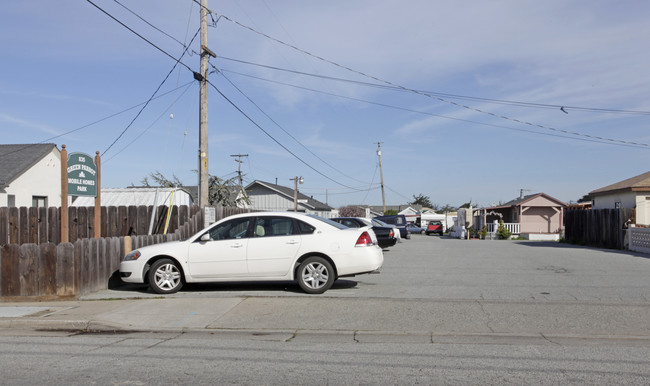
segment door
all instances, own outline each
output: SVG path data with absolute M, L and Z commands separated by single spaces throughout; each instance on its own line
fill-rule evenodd
M 188 263 L 190 274 L 193 278 L 200 279 L 227 277 L 242 277 L 248 274 L 246 259 L 247 249 L 249 240 L 248 233 L 253 217 L 243 217 L 222 223 L 210 229 L 207 233 L 209 240 L 198 240 L 191 244 L 189 248 Z
M 292 266 L 301 244 L 301 237 L 298 231 L 294 229 L 295 226 L 294 219 L 290 217 L 274 216 L 266 216 L 257 218 L 254 228 L 254 235 L 249 240 L 247 253 L 248 269 L 250 275 L 260 277 L 280 277 L 284 276 L 288 273 Z

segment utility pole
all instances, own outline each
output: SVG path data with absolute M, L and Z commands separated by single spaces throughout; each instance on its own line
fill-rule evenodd
M 199 187 L 199 207 L 204 208 L 208 205 L 209 178 L 208 169 L 208 84 L 207 80 L 208 72 L 208 56 L 212 53 L 208 48 L 207 0 L 201 0 L 200 15 L 200 42 L 201 46 L 200 61 L 200 76 L 195 76 L 196 79 L 200 81 L 200 103 L 199 112 L 200 116 L 199 125 L 199 134 L 198 169 L 199 179 L 198 183 Z
M 377 142 L 378 146 L 377 154 L 379 159 L 380 176 L 381 180 L 382 201 L 383 207 L 383 211 L 385 214 L 386 210 L 385 193 L 384 188 L 383 171 L 382 167 L 381 152 L 381 144 L 384 142 Z
M 294 182 L 294 212 L 298 212 L 298 183 L 303 184 L 304 180 L 304 179 L 301 175 L 300 177 L 296 176 L 296 177 L 289 180 L 295 181 Z
M 248 154 L 238 154 L 234 155 L 229 155 L 232 157 L 237 157 L 239 158 L 235 161 L 238 162 L 238 172 L 239 184 L 240 190 L 241 190 L 243 182 L 242 180 L 241 165 L 243 161 L 240 159 L 243 157 L 248 157 Z

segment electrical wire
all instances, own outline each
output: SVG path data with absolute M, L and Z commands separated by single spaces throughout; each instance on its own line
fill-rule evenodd
M 466 105 L 451 101 L 441 97 L 403 86 L 394 83 L 365 73 L 326 59 L 278 39 L 274 38 L 269 35 L 256 30 L 224 15 L 220 15 L 221 18 L 261 36 L 324 62 L 345 70 L 396 88 L 405 91 L 409 92 L 472 111 L 521 124 L 567 134 L 577 136 L 604 141 L 645 147 L 650 148 L 650 144 L 627 141 L 592 135 L 556 128 L 549 126 L 533 123 L 486 111 Z
M 346 174 L 329 163 L 317 155 L 285 129 L 276 121 L 271 117 L 256 103 L 249 97 L 227 77 L 213 65 L 211 66 L 238 91 L 264 115 L 279 128 L 286 134 L 307 151 L 319 160 L 332 169 L 336 171 L 342 175 L 350 179 L 360 183 L 367 184 L 367 182 L 359 180 Z
M 299 161 L 312 170 L 323 177 L 341 186 L 354 190 L 359 190 L 339 182 L 326 175 L 309 164 L 293 152 L 280 142 L 261 126 L 256 122 L 231 100 L 218 88 L 211 82 L 207 81 L 226 101 L 238 111 L 248 120 L 281 147 Z
M 74 129 L 68 131 L 63 133 L 46 139 L 36 143 L 39 144 L 47 143 L 53 140 L 84 129 L 102 122 L 127 112 L 132 110 L 146 103 L 147 102 L 142 102 L 135 105 L 97 120 Z M 161 94 L 155 97 L 154 100 L 161 98 L 168 95 L 181 88 L 189 85 L 195 82 L 191 81 L 171 90 Z M 11 152 L 5 153 L 0 156 L 0 158 L 18 152 L 20 152 L 36 144 L 28 144 L 27 145 Z
M 239 72 L 223 69 L 218 70 L 222 72 L 227 72 L 263 81 L 287 86 L 322 94 L 369 104 L 409 112 L 447 119 L 474 124 L 504 129 L 514 131 L 529 133 L 546 136 L 562 138 L 573 140 L 598 143 L 610 145 L 638 148 L 647 148 L 643 146 L 606 142 L 598 140 L 578 137 L 530 130 L 476 121 L 448 116 L 402 107 L 376 102 L 366 100 L 318 90 L 284 82 L 277 81 Z
M 472 100 L 499 104 L 550 109 L 560 109 L 604 113 L 613 113 L 643 115 L 650 115 L 650 111 L 634 110 L 609 109 L 566 105 L 546 104 L 506 100 L 488 98 L 436 92 L 432 91 L 417 90 L 413 89 L 416 91 L 433 95 L 455 99 L 459 99 Z M 395 86 L 361 81 L 345 78 L 336 77 L 317 74 L 274 66 L 256 63 L 239 59 L 230 58 L 230 57 L 219 56 L 220 59 L 263 68 L 322 79 L 330 80 L 376 88 L 390 90 L 409 92 L 413 90 Z
M 176 38 L 157 27 L 145 19 L 141 16 L 124 5 L 117 0 L 112 0 L 116 3 L 122 7 L 145 23 L 159 32 L 170 38 L 184 47 L 185 47 L 185 44 L 176 39 Z
M 178 64 L 182 65 L 194 74 L 198 74 L 179 59 L 176 58 L 146 38 L 135 31 L 119 20 L 97 5 L 90 0 L 85 0 L 88 2 L 99 10 L 106 15 L 143 40 L 173 60 Z M 186 52 L 189 46 L 187 46 L 184 52 Z
M 142 107 L 126 128 L 121 132 L 118 136 L 108 147 L 102 154 L 102 156 L 109 150 L 110 150 L 115 143 L 120 139 L 133 124 L 155 96 L 160 89 L 173 72 L 177 65 L 182 62 L 178 58 L 175 62 L 171 70 L 170 70 L 149 99 Z M 186 47 L 181 55 L 181 59 L 185 54 L 198 34 L 201 29 L 197 29 L 197 31 L 191 40 L 189 45 Z

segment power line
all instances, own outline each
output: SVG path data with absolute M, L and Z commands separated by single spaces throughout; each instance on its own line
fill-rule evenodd
M 99 10 L 106 15 L 143 40 L 176 62 L 176 64 L 179 64 L 185 67 L 195 75 L 201 75 L 194 71 L 188 66 L 161 48 L 135 31 L 119 20 L 97 5 L 90 0 L 85 0 L 88 2 Z M 184 52 L 186 52 L 189 46 L 189 45 L 185 48 Z
M 337 81 L 370 87 L 407 92 L 415 91 L 428 94 L 455 99 L 459 99 L 472 100 L 499 104 L 550 109 L 578 110 L 581 111 L 605 113 L 615 113 L 637 115 L 650 115 L 650 111 L 614 109 L 552 104 L 547 104 L 488 98 L 436 92 L 432 91 L 404 89 L 404 88 L 397 86 L 367 82 L 344 78 L 315 74 L 291 69 L 287 69 L 275 66 L 261 64 L 234 58 L 219 56 L 220 59 L 264 68 L 274 70 L 323 79 Z
M 330 164 L 317 155 L 285 129 L 277 122 L 272 118 L 256 103 L 250 98 L 226 76 L 213 65 L 211 66 L 222 76 L 237 90 L 247 99 L 263 114 L 272 122 L 286 134 L 302 147 L 319 160 L 328 166 L 342 175 L 352 180 L 362 183 L 367 184 L 367 182 L 359 180 L 346 174 Z
M 402 107 L 351 97 L 292 84 L 264 78 L 231 70 L 219 69 L 222 73 L 227 72 L 267 82 L 274 83 L 308 91 L 369 104 L 404 111 L 457 121 L 509 130 L 529 133 L 553 137 L 564 138 L 574 140 L 612 145 L 639 148 L 647 148 L 644 146 L 618 143 L 606 142 L 598 140 L 565 135 L 528 130 L 524 129 L 470 120 L 443 115 Z
M 42 144 L 67 135 L 84 129 L 102 122 L 127 112 L 136 108 L 146 103 L 145 101 L 125 109 L 102 118 L 74 129 L 68 131 L 63 133 L 46 139 L 36 143 L 37 144 Z M 193 81 L 184 84 L 176 88 L 161 94 L 155 97 L 154 100 L 161 98 L 170 94 L 183 87 L 185 87 L 193 83 Z M 0 156 L 0 158 L 14 153 L 20 152 L 34 145 L 35 144 L 29 144 L 11 152 L 5 153 Z
M 223 93 L 220 89 L 215 86 L 212 82 L 208 81 L 208 85 L 209 84 L 230 104 L 254 125 L 281 147 L 299 161 L 309 168 L 323 177 L 337 184 L 350 189 L 355 190 L 355 188 L 346 185 L 337 181 L 326 175 L 309 164 L 294 153 L 270 134 L 270 133 L 263 128 L 248 115 L 238 106 Z
M 112 0 L 116 3 L 141 20 L 154 29 L 175 41 L 184 47 L 185 47 L 185 44 L 181 42 L 177 39 L 171 35 L 160 29 L 145 19 L 141 16 L 130 9 L 121 3 L 117 0 Z
M 649 144 L 621 140 L 592 135 L 566 130 L 529 122 L 486 111 L 445 99 L 441 97 L 417 90 L 405 87 L 351 68 L 329 60 L 292 45 L 263 33 L 243 24 L 222 14 L 221 17 L 243 28 L 307 55 L 329 64 L 356 74 L 363 76 L 408 92 L 423 96 L 462 108 L 491 116 L 497 118 L 511 121 L 516 123 L 572 135 L 616 143 L 631 145 L 641 146 L 650 148 Z

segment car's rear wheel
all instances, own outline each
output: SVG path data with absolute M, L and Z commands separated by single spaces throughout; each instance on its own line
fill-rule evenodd
M 333 267 L 326 259 L 316 256 L 305 259 L 299 266 L 297 278 L 298 283 L 302 290 L 310 294 L 321 294 L 328 290 L 332 285 L 335 279 L 335 273 Z
M 148 274 L 150 287 L 155 292 L 161 294 L 170 294 L 178 292 L 182 288 L 183 284 L 182 274 L 180 269 L 174 261 L 170 259 L 162 259 L 155 262 L 151 267 Z

